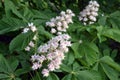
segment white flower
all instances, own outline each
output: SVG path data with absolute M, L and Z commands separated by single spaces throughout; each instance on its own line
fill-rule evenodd
M 46 26 L 49 26 L 50 22 L 46 22 Z
M 57 25 L 59 27 L 63 26 L 62 25 L 62 23 L 61 22 L 57 22 L 56 26 Z
M 56 33 L 56 29 L 52 28 L 51 31 L 51 33 Z
M 61 32 L 57 32 L 57 35 L 61 35 L 62 33 Z
M 66 19 L 62 16 L 61 15 L 60 21 L 64 21 Z
M 43 55 L 42 55 L 38 58 L 38 62 L 42 63 L 45 59 L 46 61 L 46 57 Z
M 62 27 L 57 27 L 58 32 L 59 31 L 62 31 Z
M 63 23 L 63 27 L 66 28 L 68 28 L 68 25 L 66 21 L 61 22 Z
M 49 76 L 49 70 L 47 69 L 43 69 L 42 72 L 43 76 L 45 77 Z
M 93 24 L 95 22 L 90 21 L 89 24 Z
M 68 23 L 73 23 L 73 22 L 71 18 L 70 18 L 65 21 Z
M 47 58 L 48 60 L 52 60 L 55 56 L 55 54 L 53 53 L 49 53 L 48 55 L 47 53 Z
M 33 26 L 33 23 L 28 23 L 28 25 L 29 27 Z
M 80 45 L 83 41 L 81 40 L 79 40 Z
M 56 22 L 56 20 L 57 19 L 53 18 L 49 21 L 54 22 Z
M 38 29 L 34 26 L 32 26 L 30 27 L 32 32 L 38 31 L 36 30 Z
M 96 21 L 96 17 L 92 16 L 89 16 L 89 19 L 92 21 Z
M 34 47 L 36 45 L 32 42 L 34 41 L 30 41 L 29 45 L 30 47 Z
M 28 45 L 25 49 L 25 51 L 30 51 L 30 47 Z
M 94 16 L 98 16 L 98 13 L 96 12 L 92 12 L 90 13 Z
M 68 19 L 72 17 L 68 14 L 66 14 L 65 17 L 65 19 Z
M 52 18 L 49 22 L 46 22 L 46 26 L 50 27 L 50 28 L 54 27 L 56 30 L 56 32 L 55 33 L 59 35 L 58 33 L 59 32 L 62 32 L 60 33 L 68 31 L 66 29 L 68 28 L 68 24 L 71 23 L 73 23 L 72 18 L 72 17 L 76 15 L 69 9 L 67 9 L 65 13 L 65 11 L 61 11 L 60 16 L 56 16 L 56 18 Z M 54 31 L 51 31 L 51 33 L 54 33 L 55 29 Z M 57 32 L 57 31 L 58 31 L 58 32 Z
M 38 63 L 33 63 L 32 69 L 35 70 L 39 68 L 41 68 L 42 65 Z
M 69 41 L 70 37 L 68 34 L 63 34 L 59 35 L 53 38 L 45 44 L 40 46 L 38 49 L 38 51 L 39 55 L 36 55 L 36 54 L 31 57 L 31 60 L 33 64 L 33 67 L 32 65 L 33 70 L 35 70 L 42 67 L 42 64 L 46 64 L 47 66 L 47 68 L 42 70 L 42 72 L 43 76 L 47 77 L 48 76 L 50 71 L 55 71 L 55 70 L 60 68 L 60 66 L 62 63 L 62 61 L 65 57 L 64 53 L 68 52 L 69 51 L 68 47 L 71 46 L 71 42 Z
M 67 14 L 63 11 L 61 11 L 60 15 L 63 16 L 65 16 Z
M 71 38 L 68 34 L 65 34 L 61 35 L 63 39 L 68 40 Z
M 32 63 L 33 62 L 37 60 L 38 62 L 38 60 L 40 57 L 41 56 L 34 54 L 36 55 L 32 55 L 31 58 Z
M 50 71 L 54 71 L 55 69 L 55 67 L 53 63 L 52 62 L 48 64 L 48 68 Z
M 46 44 L 43 46 L 38 47 L 38 53 L 46 53 L 48 50 L 49 46 Z
M 50 27 L 54 27 L 55 25 L 55 23 L 54 22 L 50 22 L 49 25 Z
M 79 17 L 80 22 L 83 18 L 81 17 Z
M 33 40 L 37 40 L 37 36 L 35 35 L 34 34 Z
M 28 28 L 24 28 L 22 33 L 26 33 L 31 29 Z
M 90 24 L 92 24 L 98 20 L 96 18 L 98 15 L 99 3 L 98 5 L 97 1 L 89 1 L 89 3 L 85 8 L 84 10 L 80 12 L 79 19 L 79 20 L 83 22 L 84 25 Z M 91 22 L 92 22 L 93 23 L 91 23 Z
M 38 29 L 32 24 L 34 23 L 28 23 L 28 27 L 23 29 L 23 32 L 21 33 L 25 33 L 29 31 L 30 29 L 33 33 L 34 32 Z
M 68 9 L 65 11 L 69 14 L 71 14 L 73 12 L 69 9 Z
M 88 21 L 88 18 L 85 17 L 83 20 L 84 21 Z
M 85 22 L 82 24 L 87 25 L 87 23 Z

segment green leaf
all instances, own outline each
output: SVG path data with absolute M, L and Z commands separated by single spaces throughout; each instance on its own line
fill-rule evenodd
M 30 71 L 32 69 L 17 69 L 15 72 L 16 75 L 19 76 L 26 73 Z
M 85 57 L 86 62 L 87 60 L 88 65 L 91 65 L 96 62 L 97 58 L 97 53 L 99 52 L 97 47 L 94 43 L 84 42 L 84 44 L 81 44 L 79 48 L 80 48 L 80 52 L 79 50 L 80 56 L 81 54 L 84 58 Z
M 13 2 L 9 0 L 5 0 L 5 3 L 4 1 L 6 15 L 7 17 L 11 17 L 12 12 L 13 13 L 20 18 L 23 18 L 21 19 L 25 20 L 23 16 L 17 11 L 16 7 L 13 3 Z
M 120 23 L 119 25 L 120 19 L 120 11 L 116 11 L 116 12 L 111 13 L 109 19 L 109 21 L 112 25 L 112 27 L 117 28 L 119 28 L 120 30 Z
M 72 51 L 71 51 L 67 53 L 66 52 L 66 56 L 64 62 L 65 60 L 67 65 L 71 65 L 74 61 L 75 59 L 74 55 Z
M 39 25 L 41 26 L 38 26 L 38 31 L 41 36 L 44 36 L 49 39 L 53 37 L 53 35 L 49 33 L 49 32 L 45 30 L 43 26 Z
M 75 56 L 75 58 L 81 58 L 83 56 L 81 55 L 80 54 L 80 47 L 79 49 L 80 43 L 76 42 L 77 43 L 73 43 L 71 47 L 74 52 Z
M 104 16 L 100 17 L 100 19 L 98 21 L 99 25 L 100 25 L 104 26 L 106 23 L 107 17 L 105 16 Z
M 73 72 L 76 72 L 80 70 L 81 66 L 80 67 L 79 63 L 75 62 L 73 64 Z
M 19 29 L 24 27 L 25 25 L 25 23 L 21 20 L 14 18 L 8 17 L 10 18 L 4 18 L 1 20 L 0 21 L 0 34 L 3 34 L 11 31 L 15 31 Z
M 3 56 L 4 55 L 0 54 L 0 72 L 9 73 L 13 72 L 7 61 Z
M 110 49 L 108 48 L 106 49 L 104 49 L 103 52 L 104 56 L 110 56 Z
M 120 42 L 120 36 L 119 38 L 120 34 L 120 30 L 116 29 L 105 29 L 102 35 L 103 35 L 116 41 Z
M 30 32 L 26 33 L 22 33 L 16 37 L 11 41 L 9 46 L 10 52 L 12 52 L 16 50 L 23 50 L 28 44 L 32 39 L 34 35 L 34 33 Z
M 115 62 L 108 56 L 105 56 L 101 58 L 100 61 L 101 62 L 106 64 L 110 66 L 119 71 L 120 71 L 120 65 L 119 65 Z
M 76 75 L 78 79 L 79 80 L 102 80 L 102 78 L 100 74 L 96 71 L 90 71 L 87 70 L 83 71 L 79 71 Z
M 56 74 L 52 73 L 47 77 L 47 80 L 59 80 L 58 76 Z
M 61 66 L 61 70 L 65 71 L 66 72 L 71 73 L 72 71 L 71 67 L 67 65 L 63 64 Z
M 112 68 L 105 64 L 101 64 L 102 67 L 104 71 L 109 78 L 111 80 L 118 80 L 119 73 Z
M 0 74 L 0 79 L 8 78 L 9 76 L 5 74 Z
M 19 61 L 14 57 L 10 57 L 8 60 L 8 62 L 13 72 L 14 71 L 15 71 L 19 64 Z
M 22 80 L 19 78 L 15 78 L 15 80 Z
M 105 36 L 102 36 L 103 33 L 106 29 L 105 30 L 103 26 L 98 26 L 97 28 L 96 26 L 96 30 L 99 32 L 97 32 L 97 36 L 98 38 L 100 43 L 107 40 Z
M 71 77 L 72 79 L 72 74 L 69 74 L 65 76 L 65 78 L 64 76 L 62 80 L 72 80 Z
M 111 54 L 111 56 L 113 59 L 117 56 L 118 50 L 116 49 L 114 49 Z

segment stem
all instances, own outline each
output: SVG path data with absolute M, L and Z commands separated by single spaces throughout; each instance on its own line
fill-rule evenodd
M 91 43 L 93 42 L 97 39 L 97 35 L 91 42 Z
M 36 70 L 37 77 L 38 75 L 38 80 L 42 80 L 41 79 L 38 72 Z

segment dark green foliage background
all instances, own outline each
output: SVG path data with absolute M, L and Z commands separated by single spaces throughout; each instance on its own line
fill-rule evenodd
M 80 11 L 82 11 L 85 7 L 88 4 L 89 0 L 0 0 L 0 80 L 120 80 L 120 0 L 97 0 L 100 5 L 98 20 L 94 25 L 89 25 L 85 26 L 80 22 L 79 21 L 77 17 Z M 74 23 L 69 25 L 69 29 L 67 30 L 68 34 L 72 37 L 71 40 L 73 44 L 70 48 L 70 50 L 66 55 L 65 59 L 62 64 L 60 70 L 54 71 L 56 72 L 51 72 L 49 77 L 45 78 L 46 77 L 42 77 L 41 72 L 40 70 L 34 71 L 31 68 L 32 65 L 30 61 L 30 56 L 35 53 L 32 52 L 34 51 L 29 52 L 25 52 L 24 49 L 32 39 L 34 35 L 34 33 L 29 32 L 26 34 L 21 34 L 23 28 L 26 27 L 28 22 L 32 22 L 36 25 L 38 30 L 39 40 L 38 45 L 44 44 L 46 42 L 54 36 L 48 31 L 47 30 L 45 26 L 45 22 L 50 20 L 50 18 L 54 17 L 59 14 L 61 10 L 65 10 L 67 9 L 71 9 L 76 15 L 75 19 L 74 17 L 73 19 Z M 81 44 L 80 45 L 79 40 L 83 40 Z

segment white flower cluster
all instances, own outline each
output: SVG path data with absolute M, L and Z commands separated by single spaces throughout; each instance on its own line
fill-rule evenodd
M 89 6 L 85 6 L 87 7 L 81 12 L 80 11 L 79 20 L 83 22 L 84 25 L 90 24 L 94 24 L 92 23 L 96 22 L 96 16 L 98 16 L 99 4 L 98 5 L 97 1 L 90 1 L 88 5 Z
M 34 35 L 33 40 L 30 41 L 27 47 L 25 47 L 25 51 L 31 51 L 29 50 L 35 46 L 34 40 L 35 41 L 37 39 L 36 35 Z
M 28 27 L 24 28 L 22 33 L 26 33 L 31 30 L 33 32 L 37 31 L 36 25 L 35 27 L 33 23 L 28 23 Z
M 49 26 L 51 29 L 51 33 L 55 34 L 55 33 L 59 35 L 60 34 L 62 34 L 62 32 L 66 32 L 67 27 L 68 29 L 68 24 L 71 23 L 73 23 L 72 18 L 72 17 L 76 15 L 69 9 L 67 9 L 66 12 L 62 11 L 61 10 L 60 16 L 56 16 L 56 18 L 52 18 L 49 22 L 46 22 L 46 26 Z
M 32 32 L 36 32 L 37 30 L 36 26 L 33 25 L 33 23 L 28 23 L 28 27 L 23 29 L 23 32 L 21 33 L 27 33 L 30 29 Z M 37 38 L 36 34 L 35 36 L 34 34 L 33 40 L 29 42 L 28 46 L 25 48 L 25 51 L 30 51 L 31 47 L 34 47 L 35 46 L 34 42 Z
M 42 65 L 43 62 L 47 64 L 46 68 L 43 68 L 42 72 L 43 76 L 47 76 L 46 77 L 48 76 L 50 71 L 53 71 L 60 68 L 61 63 L 62 65 L 62 60 L 63 60 L 65 56 L 64 57 L 64 53 L 68 52 L 68 47 L 71 46 L 71 42 L 69 41 L 70 37 L 68 34 L 63 34 L 59 35 L 53 38 L 49 41 L 48 42 L 48 43 L 43 45 L 38 48 L 38 51 L 39 55 L 36 55 L 36 54 L 31 57 L 31 59 L 33 63 L 32 69 L 35 70 L 42 67 L 43 63 Z

